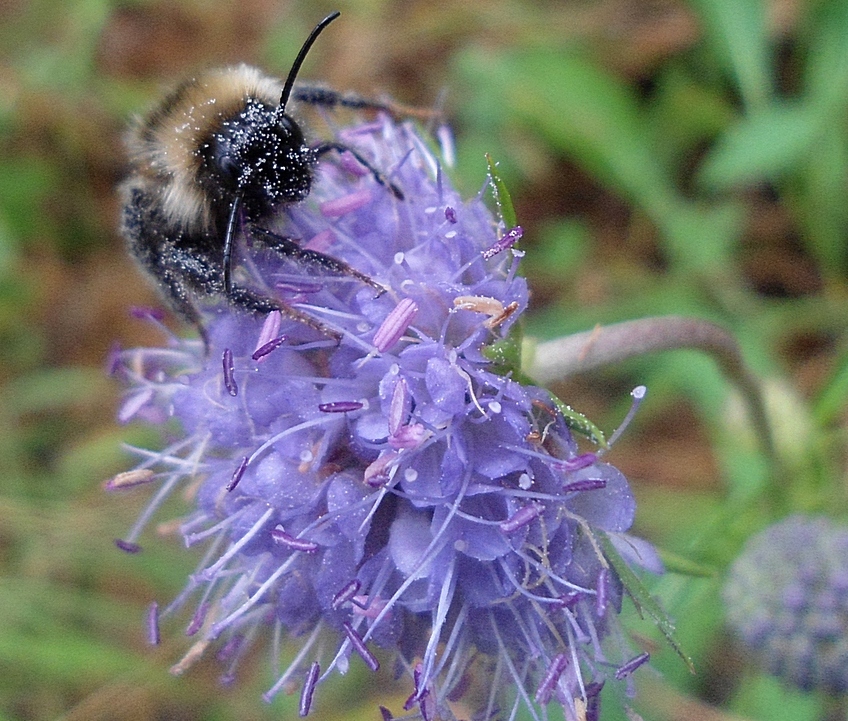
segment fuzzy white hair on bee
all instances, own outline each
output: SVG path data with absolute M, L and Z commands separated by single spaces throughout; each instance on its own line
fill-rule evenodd
M 196 300 L 221 298 L 245 312 L 264 313 L 276 310 L 331 337 L 340 335 L 314 318 L 278 300 L 232 282 L 233 245 L 240 229 L 255 241 L 282 256 L 363 281 L 382 293 L 382 286 L 338 259 L 305 248 L 262 227 L 280 208 L 306 198 L 312 186 L 314 166 L 325 153 L 350 151 L 380 185 L 402 201 L 404 194 L 354 149 L 332 140 L 309 146 L 300 127 L 286 111 L 297 76 L 308 52 L 320 33 L 341 13 L 334 12 L 317 24 L 302 45 L 283 83 L 250 66 L 240 65 L 205 72 L 180 84 L 146 117 L 135 122 L 127 139 L 131 172 L 122 187 L 124 201 L 121 230 L 138 262 L 158 282 L 176 312 L 197 327 L 209 347 Z M 306 103 L 356 108 L 387 109 L 382 104 L 320 88 L 311 88 L 296 97 Z

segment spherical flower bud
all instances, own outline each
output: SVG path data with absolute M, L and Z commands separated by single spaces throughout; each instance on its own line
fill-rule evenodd
M 249 228 L 237 242 L 248 258 L 233 269 L 240 282 L 262 289 L 319 321 L 313 327 L 276 312 L 257 318 L 222 304 L 203 313 L 210 346 L 173 337 L 166 348 L 127 350 L 119 356 L 115 370 L 129 388 L 119 417 L 167 425 L 172 440 L 161 452 L 138 450 L 142 462 L 111 488 L 160 485 L 155 499 L 120 547 L 134 547 L 145 523 L 170 492 L 181 486 L 195 494 L 180 530 L 187 546 L 204 543 L 208 552 L 180 596 L 156 615 L 160 625 L 184 605 L 194 609 L 189 628 L 199 650 L 216 640 L 228 653 L 227 681 L 252 640 L 286 634 L 302 645 L 296 659 L 269 687 L 266 700 L 293 683 L 301 684 L 301 715 L 320 702 L 320 684 L 354 662 L 375 670 L 394 656 L 409 671 L 413 688 L 406 706 L 425 719 L 449 718 L 451 704 L 460 698 L 476 703 L 483 719 L 519 703 L 533 708 L 557 702 L 569 720 L 597 718 L 602 685 L 626 680 L 645 659 L 632 653 L 616 629 L 623 588 L 596 535 L 603 532 L 647 566 L 648 547 L 624 536 L 633 521 L 635 503 L 624 475 L 601 459 L 606 449 L 582 452 L 561 407 L 544 388 L 524 385 L 487 355 L 487 349 L 507 339 L 528 302 L 527 282 L 518 275 L 520 229 L 497 223 L 480 195 L 465 202 L 452 187 L 437 159 L 413 129 L 383 119 L 340 132 L 340 141 L 356 149 L 404 193 L 401 201 L 369 173 L 351 172 L 348 162 L 321 161 L 310 197 L 281 211 L 274 232 L 339 259 L 363 275 L 348 274 L 250 247 Z M 193 658 L 191 650 L 176 668 L 183 672 Z
M 840 694 L 848 691 L 848 541 L 848 528 L 824 517 L 794 515 L 774 524 L 751 538 L 731 568 L 723 593 L 729 624 L 768 672 L 803 690 L 817 689 Z

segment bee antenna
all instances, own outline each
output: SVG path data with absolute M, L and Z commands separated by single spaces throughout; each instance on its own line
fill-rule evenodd
M 307 38 L 300 50 L 290 70 L 285 82 L 281 95 L 278 111 L 281 115 L 284 111 L 293 87 L 296 77 L 305 58 L 312 45 L 322 31 L 334 20 L 340 15 L 340 11 L 335 11 L 318 23 Z

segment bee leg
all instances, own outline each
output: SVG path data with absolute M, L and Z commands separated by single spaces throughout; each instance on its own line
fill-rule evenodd
M 233 285 L 227 297 L 230 303 L 240 309 L 255 313 L 267 313 L 278 310 L 285 318 L 301 323 L 338 342 L 343 337 L 339 332 L 327 326 L 317 319 L 305 313 L 290 306 L 282 301 L 262 295 L 244 287 Z
M 389 190 L 396 199 L 400 200 L 404 200 L 404 194 L 397 186 L 387 179 L 385 175 L 378 170 L 367 160 L 359 153 L 345 144 L 333 141 L 325 141 L 312 148 L 317 158 L 331 151 L 344 152 L 348 152 L 362 165 L 368 170 L 377 182 Z
M 333 108 L 341 107 L 356 110 L 370 110 L 387 112 L 396 118 L 416 118 L 424 120 L 442 119 L 442 113 L 438 110 L 406 106 L 390 100 L 380 101 L 365 97 L 355 93 L 347 92 L 343 93 L 320 85 L 299 84 L 294 87 L 291 96 L 298 101 L 307 104 Z
M 300 261 L 323 269 L 336 274 L 354 277 L 378 291 L 378 297 L 386 292 L 386 288 L 381 285 L 368 276 L 347 264 L 329 255 L 302 247 L 295 241 L 262 228 L 252 226 L 247 230 L 251 236 L 273 251 L 284 257 Z
M 162 281 L 168 293 L 168 298 L 174 311 L 184 320 L 196 328 L 202 340 L 207 356 L 210 349 L 210 340 L 200 314 L 193 302 L 189 297 L 185 282 L 181 279 L 170 274 L 162 275 Z

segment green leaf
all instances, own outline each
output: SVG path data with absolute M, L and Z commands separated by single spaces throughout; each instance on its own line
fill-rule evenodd
M 602 548 L 604 555 L 617 574 L 627 592 L 640 614 L 649 616 L 654 622 L 671 646 L 684 662 L 691 673 L 695 673 L 694 665 L 691 659 L 682 649 L 676 637 L 676 628 L 657 600 L 653 597 L 645 586 L 620 555 L 613 545 L 608 535 L 601 531 L 595 531 L 598 540 Z
M 552 393 L 551 397 L 557 409 L 563 416 L 566 424 L 570 429 L 579 433 L 589 438 L 592 442 L 605 449 L 609 447 L 608 443 L 603 432 L 583 414 L 573 409 Z
M 770 41 L 766 24 L 765 5 L 761 0 L 692 0 L 692 4 L 703 20 L 708 39 L 713 46 L 720 60 L 733 74 L 742 97 L 749 108 L 761 107 L 767 103 L 772 92 L 771 83 Z
M 837 367 L 814 404 L 813 411 L 816 420 L 819 424 L 824 425 L 835 422 L 848 406 L 848 352 L 844 352 Z
M 520 332 L 515 331 L 510 333 L 508 337 L 482 347 L 482 355 L 494 364 L 493 372 L 503 375 L 510 373 L 520 373 L 522 350 L 522 336 Z M 515 328 L 520 325 L 516 323 Z
M 765 180 L 776 180 L 794 169 L 808 153 L 820 134 L 822 117 L 813 106 L 794 104 L 775 104 L 767 109 L 744 118 L 730 128 L 718 141 L 699 172 L 699 181 L 711 189 L 723 189 L 755 183 Z
M 823 106 L 825 114 L 832 114 L 832 122 L 842 122 L 838 116 L 848 101 L 848 4 L 841 0 L 828 0 L 820 4 L 815 14 L 813 26 L 810 33 L 808 53 L 809 58 L 804 77 L 804 88 L 813 105 Z
M 694 561 L 671 551 L 661 549 L 657 549 L 666 571 L 692 577 L 707 578 L 714 577 L 717 573 L 715 568 Z
M 517 217 L 511 197 L 506 185 L 498 173 L 497 166 L 491 155 L 487 153 L 485 156 L 488 164 L 488 171 L 491 182 L 496 203 L 502 219 L 506 228 L 511 229 L 517 226 Z

